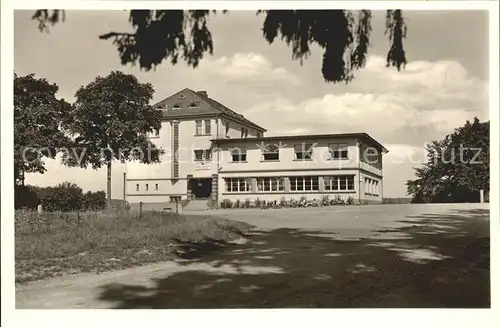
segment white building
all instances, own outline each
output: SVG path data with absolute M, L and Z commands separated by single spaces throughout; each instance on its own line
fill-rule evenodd
M 304 196 L 308 199 L 319 199 L 326 194 L 332 197 L 353 198 L 356 203 L 381 203 L 383 186 L 382 154 L 388 152 L 383 146 L 366 133 L 355 133 L 264 137 L 266 130 L 207 96 L 205 91 L 195 92 L 189 89 L 185 89 L 153 105 L 164 113 L 161 129 L 157 135 L 151 135 L 151 141 L 165 150 L 161 163 L 148 165 L 136 162 L 128 163 L 125 184 L 125 198 L 133 207 L 142 202 L 144 208 L 161 209 L 177 199 L 188 200 L 200 200 L 217 207 L 224 199 L 246 201 L 265 200 L 298 199 Z

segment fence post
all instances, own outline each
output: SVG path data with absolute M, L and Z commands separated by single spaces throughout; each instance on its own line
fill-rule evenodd
M 484 190 L 480 190 L 480 203 L 484 203 Z
M 42 204 L 40 204 L 37 206 L 37 210 L 38 214 L 39 214 L 43 213 L 43 209 Z
M 142 218 L 143 204 L 142 200 L 139 204 L 139 217 Z

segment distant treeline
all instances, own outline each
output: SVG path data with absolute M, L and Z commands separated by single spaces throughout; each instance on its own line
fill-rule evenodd
M 47 187 L 41 187 L 29 185 L 25 186 L 15 185 L 15 208 L 20 209 L 35 210 L 40 203 L 45 211 L 64 211 L 64 212 L 81 210 L 94 211 L 104 210 L 106 203 L 106 194 L 104 191 L 88 192 L 84 193 L 82 188 L 75 184 L 67 182 L 64 182 L 55 186 Z

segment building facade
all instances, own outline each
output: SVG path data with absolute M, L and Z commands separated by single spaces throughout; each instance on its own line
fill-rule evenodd
M 125 198 L 133 207 L 142 202 L 145 208 L 160 209 L 177 200 L 202 200 L 215 207 L 225 200 L 254 201 L 258 199 L 268 201 L 298 199 L 302 197 L 319 200 L 324 195 L 346 198 L 351 197 L 357 203 L 382 203 L 383 178 L 382 155 L 388 151 L 379 143 L 365 133 L 333 134 L 265 137 L 266 130 L 209 97 L 205 91 L 195 91 L 184 89 L 154 105 L 163 115 L 160 132 L 150 136 L 151 142 L 165 150 L 160 163 L 149 165 L 133 162 L 127 164 L 125 184 Z

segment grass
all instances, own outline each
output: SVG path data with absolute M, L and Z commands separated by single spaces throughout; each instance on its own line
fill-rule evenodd
M 240 238 L 253 227 L 245 223 L 203 216 L 188 216 L 157 212 L 144 212 L 141 218 L 131 213 L 107 213 L 97 212 L 75 213 L 44 213 L 40 215 L 35 212 L 18 211 L 15 215 L 15 258 L 16 282 L 21 283 L 63 275 L 85 272 L 101 272 L 174 259 L 182 256 L 185 244 L 217 244 L 222 245 Z

